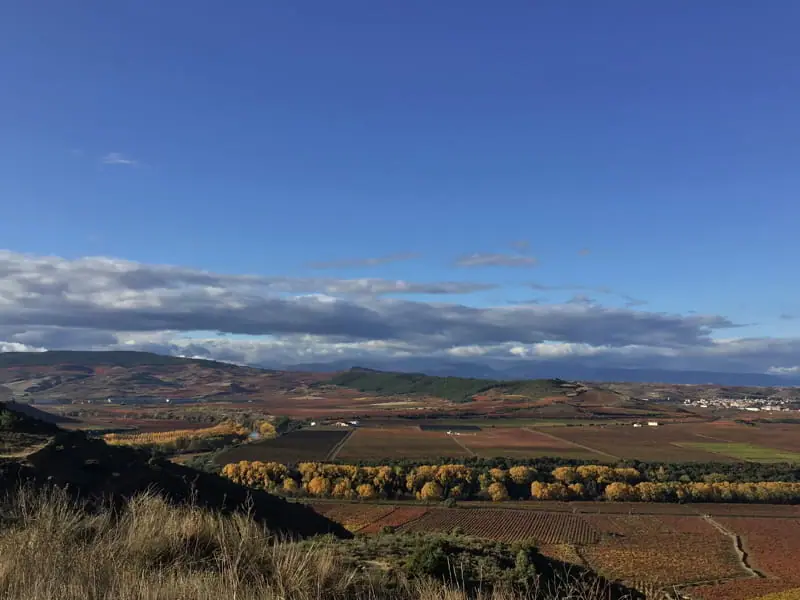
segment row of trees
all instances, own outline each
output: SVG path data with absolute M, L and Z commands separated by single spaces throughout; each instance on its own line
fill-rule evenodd
M 704 482 L 711 474 L 726 481 L 747 483 L 773 481 L 800 482 L 800 466 L 794 463 L 718 462 L 680 462 L 662 463 L 633 460 L 624 460 L 617 463 L 606 463 L 602 466 L 622 468 L 633 468 L 640 472 L 642 481 L 662 482 L 677 481 L 684 483 Z M 484 458 L 480 457 L 466 457 L 462 459 L 444 458 L 432 458 L 423 460 L 407 459 L 397 459 L 348 461 L 361 466 L 378 466 L 385 465 L 407 469 L 411 469 L 424 464 L 435 464 L 458 463 L 482 471 L 493 468 L 508 469 L 514 466 L 528 466 L 540 473 L 549 473 L 560 466 L 592 466 L 598 464 L 587 460 L 569 459 L 561 457 L 512 458 L 506 457 Z
M 222 475 L 241 484 L 283 494 L 348 499 L 398 499 L 411 497 L 425 501 L 490 499 L 497 502 L 512 499 L 557 500 L 597 500 L 663 502 L 750 502 L 793 503 L 800 502 L 800 483 L 780 482 L 739 483 L 725 481 L 722 475 L 714 473 L 701 482 L 662 481 L 647 481 L 645 474 L 633 467 L 612 467 L 601 465 L 589 465 L 558 467 L 548 472 L 538 471 L 530 466 L 520 465 L 504 469 L 498 468 L 478 469 L 461 464 L 421 465 L 409 468 L 394 466 L 363 466 L 305 462 L 293 467 L 274 462 L 243 461 L 226 465 L 222 470 Z
M 256 424 L 254 430 L 234 421 L 225 421 L 214 426 L 196 429 L 185 429 L 145 433 L 111 433 L 103 436 L 104 441 L 111 445 L 121 445 L 146 448 L 171 446 L 177 449 L 184 449 L 194 442 L 216 439 L 225 442 L 244 439 L 254 431 L 262 438 L 277 436 L 275 427 L 270 421 L 262 421 Z

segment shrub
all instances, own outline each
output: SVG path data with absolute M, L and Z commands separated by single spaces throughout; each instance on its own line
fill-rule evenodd
M 449 571 L 449 564 L 446 540 L 441 539 L 427 540 L 418 546 L 407 560 L 406 567 L 411 575 L 441 578 L 446 577 Z

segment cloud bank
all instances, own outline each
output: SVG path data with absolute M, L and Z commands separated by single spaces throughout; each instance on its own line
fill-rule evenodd
M 104 257 L 74 259 L 26 255 L 6 251 L 0 252 L 0 350 L 75 348 L 88 349 L 141 349 L 256 364 L 287 364 L 338 359 L 436 357 L 458 360 L 508 361 L 542 361 L 581 360 L 600 365 L 775 372 L 796 367 L 800 339 L 719 339 L 720 333 L 734 334 L 737 326 L 722 315 L 680 315 L 607 307 L 585 298 L 561 304 L 519 304 L 487 307 L 467 304 L 470 293 L 497 287 L 479 282 L 417 282 L 383 279 L 300 278 L 221 274 L 176 266 L 146 264 Z M 464 294 L 464 303 L 422 301 L 419 296 Z

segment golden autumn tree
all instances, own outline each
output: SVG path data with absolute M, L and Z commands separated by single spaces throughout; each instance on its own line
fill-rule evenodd
M 331 492 L 331 495 L 336 498 L 348 499 L 353 497 L 355 493 L 352 487 L 352 481 L 348 478 L 340 478 L 335 483 Z
M 487 490 L 492 501 L 497 502 L 504 501 L 509 499 L 509 494 L 505 484 L 500 482 L 495 482 L 490 485 Z
M 266 439 L 277 437 L 277 432 L 274 425 L 268 421 L 261 421 L 256 424 L 258 434 L 263 438 L 268 438 Z
M 290 478 L 283 479 L 283 484 L 282 486 L 283 492 L 289 495 L 293 495 L 297 494 L 300 490 L 300 486 L 294 479 Z
M 492 481 L 497 482 L 505 482 L 507 478 L 507 471 L 499 468 L 493 468 L 489 470 L 489 475 Z
M 320 470 L 321 464 L 314 462 L 302 462 L 297 464 L 297 470 L 299 473 L 303 482 L 306 483 L 310 482 L 313 478 L 320 474 Z
M 411 470 L 406 479 L 406 486 L 408 491 L 417 495 L 427 483 L 435 481 L 438 467 L 434 465 L 421 465 Z
M 622 468 L 615 468 L 613 471 L 613 477 L 615 481 L 633 484 L 638 483 L 642 478 L 642 474 L 637 469 L 630 467 L 624 467 Z
M 613 482 L 606 486 L 604 493 L 607 500 L 620 502 L 637 500 L 636 489 L 630 484 L 619 482 Z
M 378 498 L 378 493 L 374 485 L 367 483 L 365 483 L 360 485 L 355 489 L 359 499 L 366 500 L 372 500 Z
M 568 495 L 572 498 L 576 499 L 581 500 L 586 498 L 587 494 L 586 486 L 582 483 L 577 482 L 568 485 Z
M 513 483 L 519 485 L 529 485 L 533 480 L 537 470 L 527 466 L 513 466 L 508 471 L 508 476 Z
M 310 480 L 306 486 L 306 489 L 309 494 L 313 496 L 321 497 L 329 495 L 331 490 L 331 483 L 328 478 L 321 476 L 316 476 Z
M 582 478 L 575 467 L 566 466 L 556 468 L 552 471 L 552 475 L 556 480 L 566 484 L 569 484 L 577 482 Z
M 440 484 L 434 481 L 429 481 L 424 484 L 417 495 L 418 500 L 431 501 L 439 501 L 443 500 L 444 492 Z

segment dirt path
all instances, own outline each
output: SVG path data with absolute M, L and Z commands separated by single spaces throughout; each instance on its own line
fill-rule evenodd
M 695 433 L 696 436 L 707 439 L 719 442 L 730 443 L 735 443 L 730 440 L 725 439 L 711 436 L 699 433 Z
M 572 446 L 580 448 L 615 460 L 620 460 L 620 457 L 614 455 L 609 453 L 598 450 L 597 449 L 562 438 L 556 436 L 545 432 L 539 429 L 534 430 L 523 426 L 523 430 L 536 434 L 540 434 L 562 443 L 566 443 Z
M 351 428 L 347 433 L 331 450 L 328 454 L 325 459 L 327 461 L 331 461 L 335 460 L 341 450 L 346 443 L 355 432 L 355 430 Z
M 455 436 L 454 435 L 450 435 L 447 437 L 449 437 L 458 445 L 467 452 L 470 456 L 474 457 L 478 455 L 475 452 L 469 448 Z
M 731 539 L 733 543 L 742 568 L 752 578 L 768 578 L 765 574 L 751 566 L 749 562 L 749 555 L 745 548 L 741 537 L 728 529 L 718 522 L 713 519 L 709 514 L 703 514 L 702 518 L 722 533 Z

